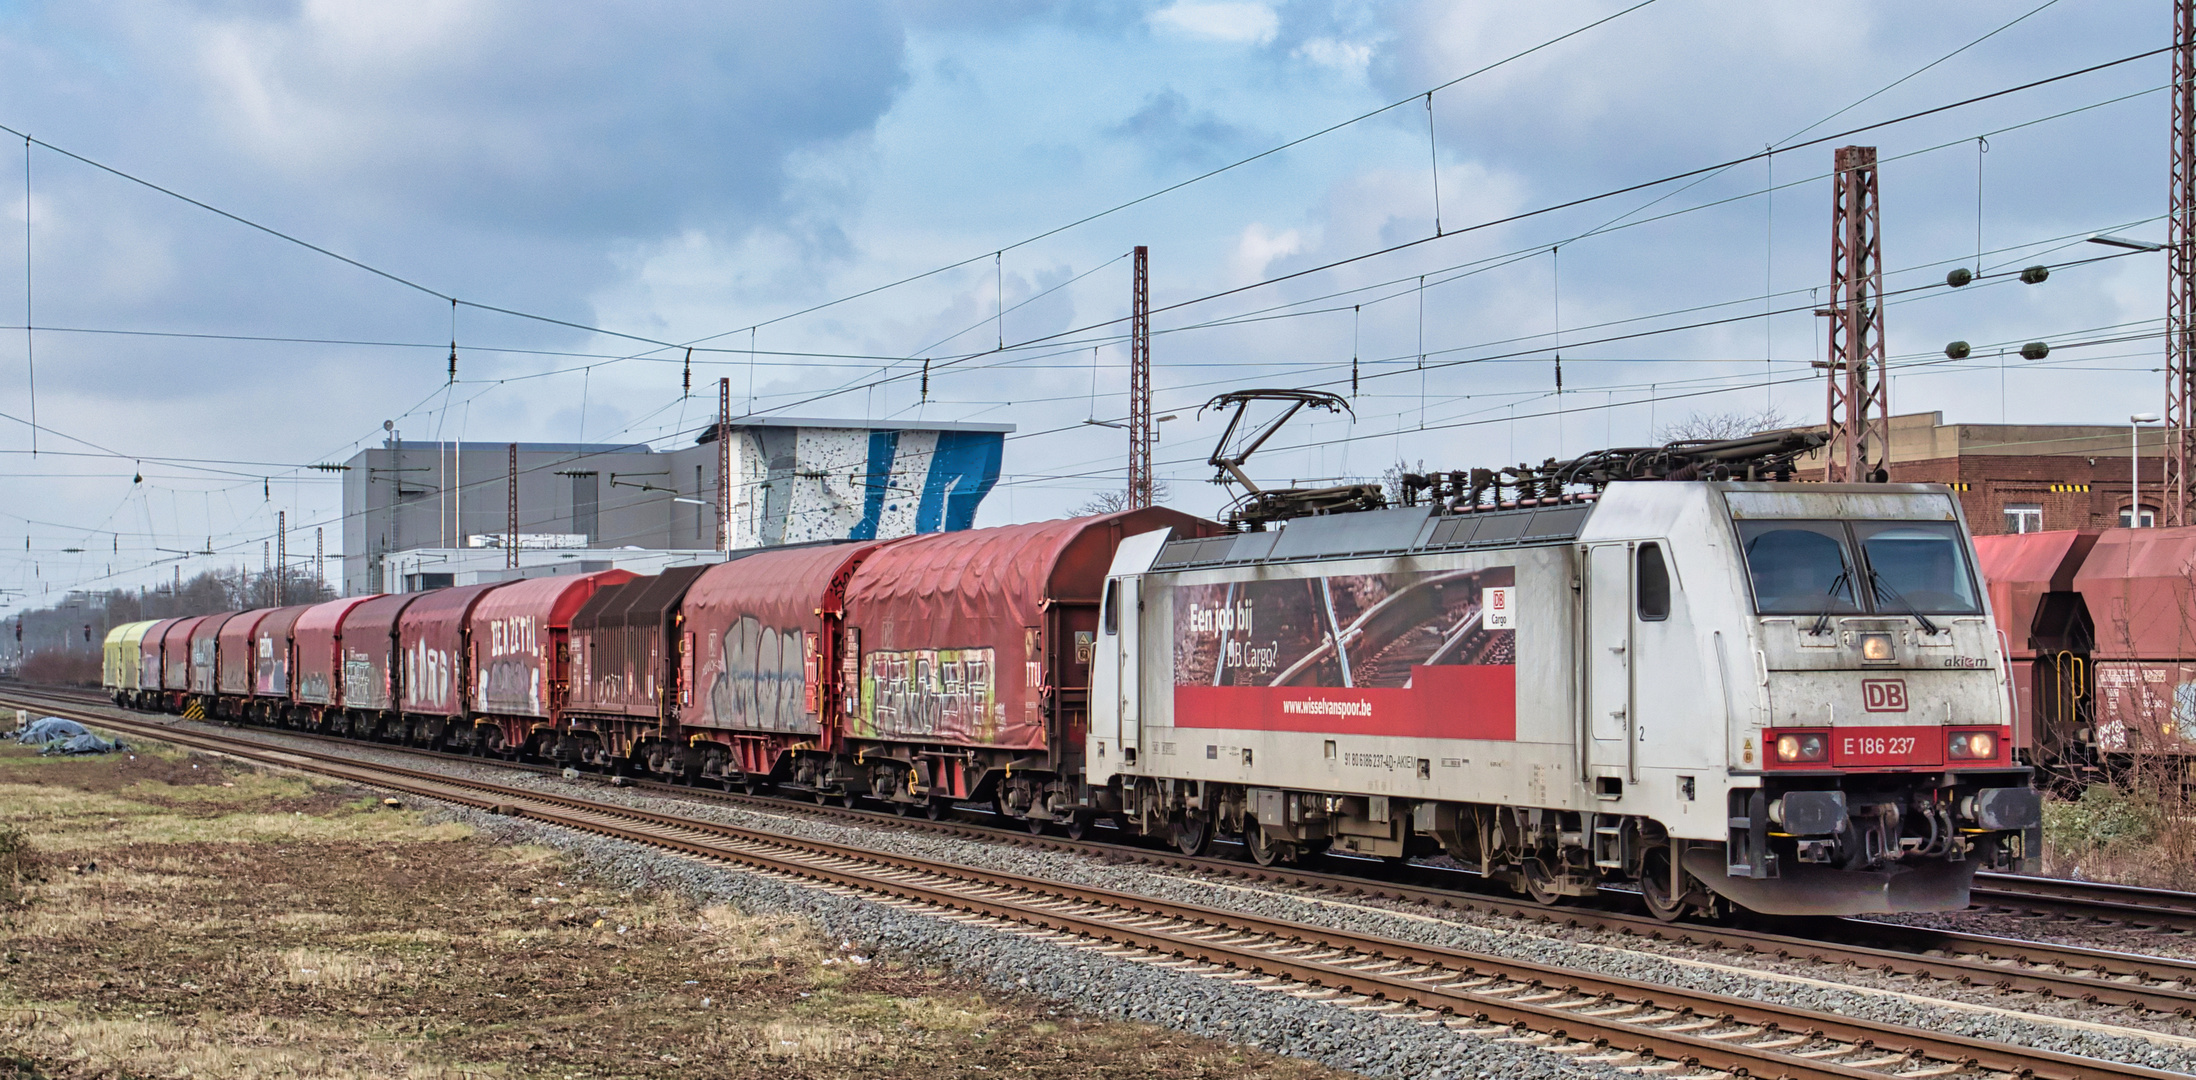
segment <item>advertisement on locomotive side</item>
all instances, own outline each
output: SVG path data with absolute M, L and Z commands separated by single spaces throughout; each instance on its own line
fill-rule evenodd
M 1512 740 L 1516 731 L 1515 567 L 1505 566 L 1471 570 L 1419 570 L 1172 586 L 1176 727 L 1306 732 L 1339 730 L 1372 735 Z

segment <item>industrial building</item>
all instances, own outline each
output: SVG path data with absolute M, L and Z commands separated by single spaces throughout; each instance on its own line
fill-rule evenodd
M 409 590 L 548 573 L 605 563 L 645 572 L 719 557 L 723 551 L 824 540 L 883 538 L 969 528 L 998 476 L 1007 424 L 911 421 L 884 427 L 800 418 L 742 418 L 725 427 L 733 451 L 722 464 L 716 426 L 690 444 L 663 451 L 644 444 L 442 442 L 405 440 L 399 431 L 336 467 L 344 476 L 343 587 L 346 595 Z M 719 472 L 728 463 L 730 507 L 720 501 Z M 508 567 L 504 548 L 518 548 L 517 568 Z
M 1940 411 L 1897 415 L 1890 417 L 1888 467 L 1894 481 L 1942 483 L 1954 488 L 1975 535 L 1987 535 L 2130 525 L 2130 503 L 2135 505 L 2133 524 L 2148 526 L 2158 523 L 2164 432 L 2155 424 L 1946 424 Z M 1824 456 L 1819 452 L 1801 460 L 1802 476 L 1819 476 Z M 2139 477 L 2141 498 L 2130 499 L 2130 492 Z

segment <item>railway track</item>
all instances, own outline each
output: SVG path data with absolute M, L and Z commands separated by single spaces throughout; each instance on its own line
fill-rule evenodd
M 1735 1075 L 1807 1078 L 1890 1076 L 2166 1077 L 2162 1071 L 2018 1047 L 1522 961 L 1244 915 L 1240 913 L 772 834 L 415 769 L 359 762 L 333 753 L 273 748 L 252 739 L 187 731 L 149 720 L 117 719 L 72 708 L 76 719 L 193 748 L 630 841 L 1052 939 L 1062 945 L 1171 966 L 1189 973 L 1538 1046 L 1580 1061 L 1667 1072 L 1703 1070 Z
M 1279 886 L 1312 900 L 1387 900 L 1434 908 L 1471 910 L 1548 925 L 1594 929 L 1663 942 L 1868 971 L 1949 985 L 1986 987 L 2007 994 L 2028 994 L 2183 1016 L 2196 1016 L 2196 961 L 1860 920 L 1823 920 L 1805 924 L 1807 935 L 1731 926 L 1664 923 L 1651 918 L 1597 907 L 1549 907 L 1477 893 L 1478 877 L 1459 871 L 1443 872 L 1439 884 L 1393 880 L 1395 867 L 1364 860 L 1366 872 L 1386 878 L 1278 867 L 1262 868 L 1241 860 L 1186 855 L 1129 843 L 1030 835 L 1027 831 L 956 820 L 908 819 L 884 812 L 622 778 L 623 787 L 657 794 L 781 812 L 789 808 L 855 825 L 917 830 L 1080 854 Z M 148 737 L 169 738 L 179 729 L 85 695 L 0 691 L 0 706 L 76 709 L 79 721 L 116 725 L 130 721 L 148 726 Z M 265 729 L 267 734 L 347 748 L 360 747 L 553 775 L 563 771 L 553 766 L 493 760 L 283 729 Z M 1438 872 L 1416 868 L 1421 880 Z
M 2196 931 L 2196 893 L 2019 875 L 1979 873 L 1973 891 L 1976 905 L 1987 910 L 2059 916 L 2078 920 L 2117 923 L 2140 928 L 2179 932 Z
M 104 716 L 79 708 L 41 708 L 141 737 L 647 845 L 1055 941 L 1060 945 L 1169 966 L 1187 973 L 1540 1047 L 1576 1060 L 1663 1073 L 1698 1071 L 1747 1076 L 1823 1077 L 2166 1077 L 2161 1071 L 1505 958 L 1263 918 L 1230 911 L 769 833 L 417 769 L 366 763 L 339 754 L 273 747 L 254 739 L 182 729 L 150 720 Z

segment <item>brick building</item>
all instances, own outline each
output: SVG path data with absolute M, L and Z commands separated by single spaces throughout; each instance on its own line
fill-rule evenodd
M 2130 498 L 2130 425 L 1946 424 L 1940 412 L 1892 416 L 1889 472 L 1893 481 L 1946 483 L 1958 493 L 1973 532 L 1980 535 L 2126 525 Z M 2136 455 L 2142 489 L 2140 525 L 2154 524 L 2160 500 L 2162 429 L 2154 423 L 2137 429 Z M 1804 476 L 1810 468 L 1819 476 L 1823 464 L 1820 453 L 1800 460 Z

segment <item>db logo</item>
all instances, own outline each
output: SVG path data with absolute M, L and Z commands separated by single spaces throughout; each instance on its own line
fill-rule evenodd
M 1512 586 L 1487 587 L 1483 590 L 1482 611 L 1482 626 L 1489 630 L 1512 630 L 1516 629 Z
M 1862 682 L 1865 710 L 1869 712 L 1906 712 L 1908 708 L 1906 686 L 1903 679 L 1869 679 Z

